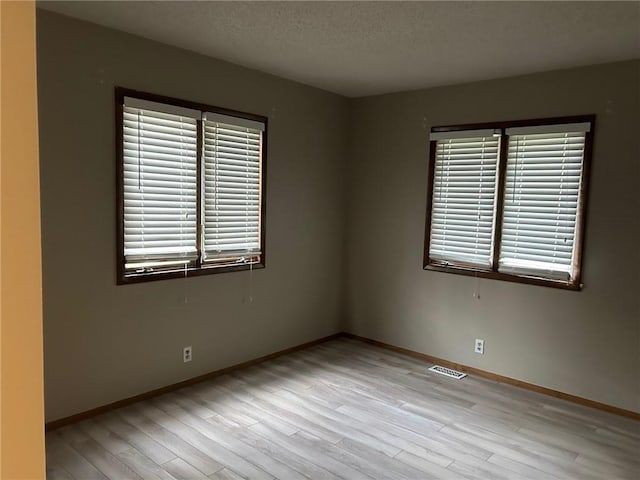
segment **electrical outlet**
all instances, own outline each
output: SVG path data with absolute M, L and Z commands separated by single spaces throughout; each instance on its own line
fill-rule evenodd
M 191 361 L 192 359 L 192 347 L 190 346 L 183 348 L 183 362 L 186 363 Z
M 484 340 L 482 339 L 475 339 L 475 345 L 474 349 L 475 353 L 482 354 L 484 354 Z

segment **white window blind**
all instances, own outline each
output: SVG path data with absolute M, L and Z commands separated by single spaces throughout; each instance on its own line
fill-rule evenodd
M 254 263 L 259 261 L 260 254 L 261 204 L 261 171 L 262 137 L 265 124 L 239 118 L 207 113 L 203 122 L 204 134 L 203 170 L 204 177 L 203 232 L 203 262 L 221 262 Z
M 467 132 L 448 132 L 431 134 L 431 140 L 437 140 L 434 173 L 429 254 L 431 259 L 453 264 L 458 263 L 486 266 L 491 265 L 492 257 L 497 164 L 499 145 L 499 137 L 493 136 L 493 130 Z
M 505 186 L 504 209 L 499 271 L 570 281 L 573 275 L 577 217 L 584 155 L 585 133 L 589 127 L 588 123 L 563 126 L 547 126 L 507 129 L 509 140 Z
M 195 260 L 197 256 L 196 229 L 197 187 L 197 143 L 196 118 L 184 115 L 187 109 L 172 111 L 170 106 L 127 98 L 123 107 L 123 154 L 124 242 L 125 270 L 135 270 L 150 267 L 186 264 Z

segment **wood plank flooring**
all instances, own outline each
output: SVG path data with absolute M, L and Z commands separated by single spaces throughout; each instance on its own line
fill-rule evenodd
M 338 339 L 47 433 L 47 480 L 125 479 L 206 480 L 268 479 L 358 480 L 487 479 L 640 479 L 640 422 L 584 407 L 522 389 L 471 376 L 458 381 L 429 372 L 424 362 L 351 339 Z

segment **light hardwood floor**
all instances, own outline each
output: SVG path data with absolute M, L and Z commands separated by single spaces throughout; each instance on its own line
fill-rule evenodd
M 387 479 L 391 480 L 519 478 L 546 479 L 566 478 L 585 479 L 640 479 L 640 422 L 624 418 L 485 379 L 470 377 L 458 381 L 431 373 L 424 362 L 351 339 L 338 339 L 48 433 L 47 438 L 47 480 L 68 479 L 257 479 Z

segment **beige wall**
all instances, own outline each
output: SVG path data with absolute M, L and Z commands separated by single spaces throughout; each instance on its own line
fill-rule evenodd
M 638 237 L 640 233 L 639 195 L 640 62 L 636 61 L 360 99 L 354 102 L 349 184 L 348 247 L 348 331 L 372 338 L 597 401 L 640 412 L 640 289 Z M 576 292 L 422 270 L 428 154 L 428 133 L 431 126 L 592 113 L 597 114 L 584 258 L 584 291 Z M 474 338 L 485 338 L 485 356 L 473 354 Z M 477 289 L 481 299 L 472 298 Z
M 0 101 L 1 105 L 0 184 L 0 309 L 1 394 L 0 479 L 44 479 L 44 461 L 42 323 L 40 217 L 39 195 L 35 39 L 35 7 L 33 2 L 4 2 L 0 3 L 0 68 L 1 74 Z
M 38 67 L 41 145 L 46 416 L 49 421 L 341 331 L 341 284 L 344 211 L 343 207 L 346 100 L 332 94 L 154 42 L 43 11 L 38 11 Z M 122 86 L 269 116 L 269 139 L 266 207 L 266 269 L 253 272 L 241 272 L 116 287 L 115 204 L 114 85 Z M 193 362 L 182 364 L 182 347 L 193 345 Z M 246 301 L 252 288 L 254 303 Z

